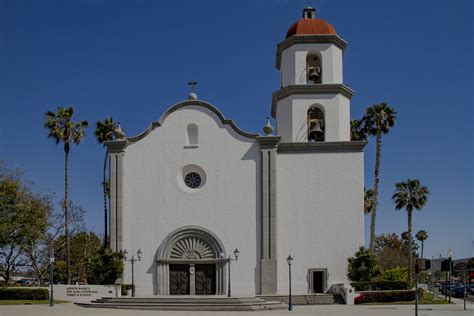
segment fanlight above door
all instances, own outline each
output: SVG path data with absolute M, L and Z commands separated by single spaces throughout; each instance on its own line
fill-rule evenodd
M 215 256 L 209 245 L 202 240 L 194 237 L 189 237 L 178 240 L 171 250 L 170 259 L 186 259 L 190 260 L 203 259 L 211 259 L 215 258 Z

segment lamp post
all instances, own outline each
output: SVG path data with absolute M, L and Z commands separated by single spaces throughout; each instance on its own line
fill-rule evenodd
M 451 293 L 452 295 L 451 285 L 452 261 L 453 253 L 451 249 L 449 249 L 447 254 L 449 261 L 449 294 L 449 303 L 451 303 Z
M 227 261 L 228 261 L 228 287 L 227 296 L 230 297 L 231 297 L 231 270 L 230 265 L 231 267 L 231 261 L 236 261 L 238 260 L 239 250 L 236 248 L 234 251 L 235 260 L 234 258 L 233 260 L 229 254 Z
M 135 259 L 133 255 L 132 256 L 130 259 L 127 259 L 128 252 L 127 252 L 126 248 L 122 253 L 124 257 L 124 261 L 127 261 L 131 263 L 132 281 L 132 297 L 135 297 L 135 293 L 134 276 L 134 265 L 136 261 L 141 261 L 141 259 L 142 253 L 140 249 L 137 252 L 137 258 L 139 259 Z
M 54 254 L 55 253 L 51 252 L 50 259 L 50 307 L 53 307 L 54 305 L 54 263 L 55 259 Z
M 288 266 L 289 270 L 289 287 L 288 310 L 291 311 L 292 311 L 293 308 L 292 303 L 292 295 L 291 278 L 291 267 L 293 259 L 290 254 L 287 259 Z

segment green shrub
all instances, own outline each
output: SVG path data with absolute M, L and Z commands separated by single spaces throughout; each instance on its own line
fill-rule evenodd
M 406 268 L 397 267 L 390 269 L 389 269 L 383 272 L 383 280 L 386 281 L 403 281 L 407 280 L 407 273 L 408 273 Z
M 409 282 L 405 281 L 366 281 L 362 282 L 354 282 L 350 284 L 355 288 L 356 291 L 367 291 L 388 290 L 406 290 L 410 288 L 410 286 Z
M 406 301 L 415 301 L 415 290 L 399 290 L 397 291 L 378 291 L 362 292 L 359 296 L 354 299 L 354 304 L 371 303 L 386 303 Z M 424 291 L 420 288 L 418 292 L 419 298 L 421 303 L 423 300 L 423 295 Z
M 36 289 L 16 288 L 0 288 L 0 300 L 49 300 L 49 291 L 46 289 Z

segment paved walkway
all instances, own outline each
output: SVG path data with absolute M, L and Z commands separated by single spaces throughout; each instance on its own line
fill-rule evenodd
M 407 316 L 414 315 L 414 307 L 406 305 L 367 305 L 361 306 L 333 305 L 305 306 L 295 306 L 292 312 L 284 310 L 253 312 L 207 312 L 153 311 L 127 310 L 97 309 L 82 308 L 72 304 L 68 303 L 66 304 L 58 304 L 52 308 L 47 305 L 34 305 L 0 306 L 0 316 L 24 316 L 28 315 L 41 316 L 103 316 L 107 315 L 114 316 L 130 315 L 135 316 L 146 316 L 150 315 L 171 316 L 189 316 L 193 315 L 200 316 L 225 316 L 229 315 L 236 316 L 265 315 L 269 316 L 276 315 L 288 315 L 295 316 L 299 315 L 336 316 Z M 431 316 L 474 315 L 474 304 L 470 302 L 469 310 L 463 311 L 462 300 L 456 300 L 455 304 L 445 305 L 420 305 L 419 316 Z

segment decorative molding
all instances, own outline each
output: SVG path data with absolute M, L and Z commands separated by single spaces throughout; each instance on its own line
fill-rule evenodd
M 340 142 L 332 142 L 292 143 L 283 143 L 279 144 L 277 151 L 279 154 L 284 153 L 322 153 L 345 152 L 362 152 L 367 143 L 366 141 L 342 141 Z
M 121 140 L 105 141 L 104 143 L 106 147 L 107 145 L 107 149 L 109 153 L 110 154 L 117 154 L 123 152 L 128 144 L 128 142 L 129 141 L 120 139 Z
M 225 255 L 225 250 L 223 244 L 214 233 L 207 229 L 199 226 L 191 225 L 179 228 L 170 233 L 163 241 L 158 250 L 156 257 L 156 261 L 166 260 L 172 258 L 177 258 L 172 256 L 172 252 L 177 243 L 181 240 L 188 240 L 196 239 L 204 242 L 209 249 L 213 254 L 213 258 L 217 258 L 222 251 Z
M 127 138 L 127 139 L 130 144 L 139 141 L 147 135 L 153 130 L 157 127 L 162 126 L 166 118 L 172 113 L 184 107 L 189 106 L 199 106 L 208 109 L 214 113 L 220 120 L 224 125 L 230 125 L 234 131 L 243 136 L 249 138 L 255 138 L 260 135 L 250 133 L 245 131 L 241 129 L 230 119 L 226 119 L 222 113 L 216 107 L 209 103 L 204 101 L 196 100 L 188 100 L 177 103 L 164 112 L 158 121 L 153 122 L 146 130 L 139 135 Z
M 294 95 L 326 94 L 342 94 L 350 100 L 355 92 L 345 84 L 303 84 L 301 85 L 289 85 L 273 93 L 272 98 L 272 103 L 271 114 L 275 119 L 277 105 L 279 101 L 284 99 L 289 96 Z
M 282 52 L 289 47 L 296 44 L 310 44 L 329 43 L 334 44 L 338 47 L 344 52 L 347 45 L 347 42 L 337 35 L 326 35 L 295 35 L 288 38 L 281 42 L 277 45 L 276 68 L 280 71 Z
M 257 140 L 260 145 L 260 148 L 263 149 L 271 149 L 276 148 L 281 138 L 280 136 L 261 136 L 257 137 Z
M 209 245 L 203 240 L 199 238 L 193 237 L 187 237 L 181 239 L 176 242 L 171 250 L 170 259 L 186 259 L 190 260 L 205 259 L 211 259 L 216 258 L 216 254 L 212 251 Z

